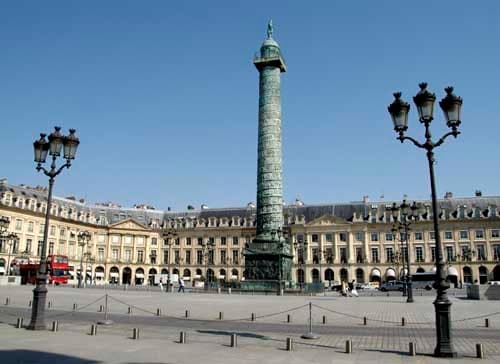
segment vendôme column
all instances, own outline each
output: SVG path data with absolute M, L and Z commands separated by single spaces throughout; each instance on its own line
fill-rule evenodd
M 282 287 L 281 282 L 290 280 L 291 264 L 290 248 L 282 233 L 283 221 L 282 164 L 282 147 L 280 77 L 281 73 L 287 70 L 278 44 L 273 38 L 273 29 L 272 22 L 268 22 L 267 38 L 261 46 L 260 53 L 254 58 L 254 64 L 260 73 L 259 88 L 258 160 L 257 179 L 257 216 L 256 237 L 245 251 L 246 276 L 244 285 L 249 289 L 278 289 Z

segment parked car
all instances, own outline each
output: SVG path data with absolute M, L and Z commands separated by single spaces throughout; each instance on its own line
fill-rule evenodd
M 392 291 L 403 291 L 404 287 L 404 283 L 399 281 L 390 281 L 385 283 L 380 286 L 379 290 L 383 292 Z
M 379 288 L 377 286 L 368 284 L 359 284 L 359 288 L 356 289 L 367 290 L 378 290 Z
M 489 281 L 488 284 L 491 285 L 500 285 L 500 281 Z

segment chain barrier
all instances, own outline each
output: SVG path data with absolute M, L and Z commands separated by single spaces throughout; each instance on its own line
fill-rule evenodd
M 72 315 L 96 303 L 104 299 L 105 297 L 105 295 L 104 295 L 87 304 L 72 311 L 66 311 L 62 313 L 59 313 L 51 315 L 50 314 L 45 316 L 47 318 L 53 318 L 60 317 L 68 315 Z

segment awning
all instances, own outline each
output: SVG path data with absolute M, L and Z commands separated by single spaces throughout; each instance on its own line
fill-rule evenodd
M 225 275 L 219 275 L 219 279 L 225 279 Z
M 0 267 L 0 273 L 5 273 L 5 269 L 2 265 L 2 267 Z
M 144 278 L 144 274 L 142 273 L 136 273 L 135 276 L 137 278 L 141 278 L 139 279 Z
M 74 273 L 76 272 L 70 271 L 69 270 L 69 274 L 73 277 L 75 277 L 76 274 Z
M 232 275 L 232 277 L 231 279 L 235 280 L 233 279 L 238 279 L 238 276 L 236 275 Z
M 92 276 L 92 273 L 91 272 L 87 272 L 86 275 L 90 277 Z
M 195 275 L 196 280 L 197 279 L 201 278 L 201 275 Z
M 115 272 L 110 272 L 109 276 L 112 277 L 119 277 L 119 273 Z
M 380 270 L 376 269 L 373 269 L 371 273 L 371 276 L 374 277 L 381 277 L 381 273 Z
M 458 272 L 456 268 L 451 266 L 449 267 L 448 268 L 447 274 L 450 276 L 457 276 L 458 278 Z
M 104 277 L 104 272 L 95 272 L 95 277 Z
M 393 270 L 395 269 L 391 269 L 391 268 L 387 270 L 386 273 L 386 277 L 396 277 L 396 272 Z

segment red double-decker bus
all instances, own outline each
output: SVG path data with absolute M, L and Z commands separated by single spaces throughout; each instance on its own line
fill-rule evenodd
M 47 269 L 48 283 L 57 285 L 62 284 L 68 284 L 68 257 L 63 255 L 49 255 L 46 260 L 47 264 Z M 21 264 L 20 266 L 21 284 L 36 284 L 36 277 L 40 267 L 40 263 L 34 264 Z

